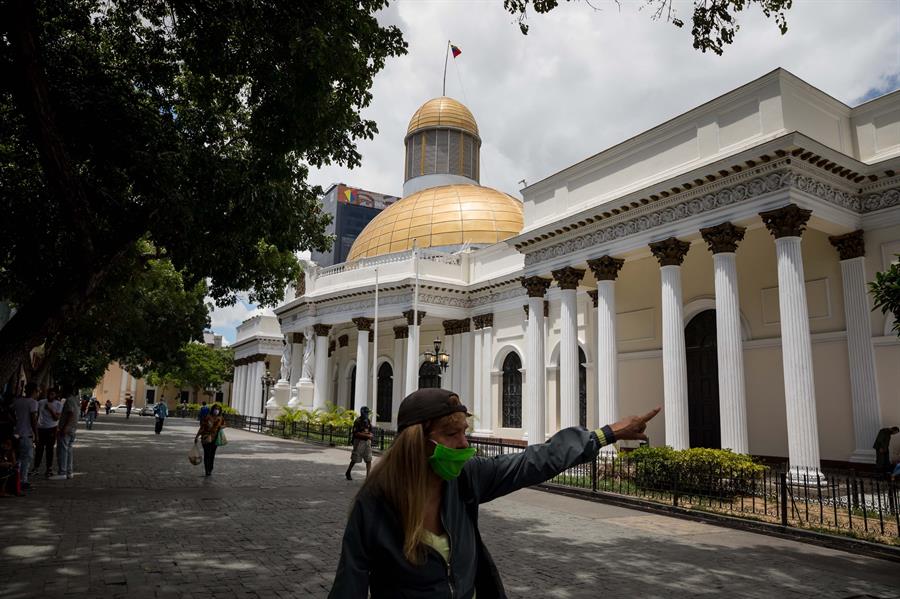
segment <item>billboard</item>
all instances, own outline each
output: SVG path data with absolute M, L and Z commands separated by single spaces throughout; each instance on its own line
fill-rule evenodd
M 396 197 L 347 186 L 343 184 L 338 184 L 336 196 L 338 202 L 347 204 L 356 205 L 382 210 L 399 200 L 401 198 Z

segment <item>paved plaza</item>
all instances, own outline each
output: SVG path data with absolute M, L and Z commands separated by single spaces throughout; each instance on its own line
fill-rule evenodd
M 0 499 L 0 597 L 117 597 L 254 598 L 325 597 L 333 577 L 349 503 L 361 482 L 343 480 L 349 452 L 228 429 L 230 443 L 219 451 L 214 475 L 208 479 L 186 459 L 195 423 L 171 418 L 161 436 L 154 435 L 152 417 L 102 416 L 92 431 L 78 430 L 73 481 L 36 480 L 29 497 Z M 897 564 L 775 538 L 529 490 L 522 491 L 482 507 L 482 534 L 498 564 L 511 597 L 679 597 L 900 597 L 900 568 Z M 357 466 L 356 479 L 363 478 L 363 467 Z

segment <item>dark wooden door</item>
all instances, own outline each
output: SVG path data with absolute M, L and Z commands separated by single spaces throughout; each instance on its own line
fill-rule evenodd
M 689 423 L 689 441 L 691 447 L 721 448 L 716 337 L 716 319 L 714 310 L 706 310 L 693 317 L 685 329 L 687 360 Z
M 376 411 L 377 421 L 381 423 L 388 423 L 391 421 L 393 382 L 393 374 L 391 365 L 385 362 L 378 368 Z
M 429 362 L 424 362 L 419 369 L 419 388 L 440 388 L 441 384 L 441 372 L 440 367 Z

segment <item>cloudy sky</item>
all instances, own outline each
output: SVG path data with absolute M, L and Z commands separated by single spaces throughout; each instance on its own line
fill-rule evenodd
M 900 87 L 900 0 L 796 0 L 787 15 L 789 31 L 784 35 L 755 8 L 740 14 L 736 41 L 722 56 L 694 51 L 690 31 L 691 1 L 674 1 L 674 9 L 687 24 L 681 30 L 664 21 L 655 21 L 642 0 L 600 0 L 564 2 L 548 15 L 529 14 L 530 33 L 523 37 L 513 17 L 503 10 L 502 0 L 399 0 L 378 16 L 383 23 L 398 25 L 409 45 L 408 55 L 391 60 L 375 80 L 372 104 L 363 115 L 377 122 L 380 132 L 374 140 L 359 144 L 363 157 L 362 166 L 352 171 L 335 165 L 311 173 L 312 182 L 325 186 L 337 182 L 393 195 L 402 195 L 403 139 L 411 115 L 426 100 L 439 96 L 447 39 L 463 51 L 447 68 L 447 94 L 467 104 L 477 120 L 483 142 L 481 154 L 482 184 L 519 196 L 520 180 L 532 183 L 773 70 L 780 66 L 851 106 Z M 245 301 L 213 313 L 213 328 L 233 342 L 235 326 L 256 308 Z

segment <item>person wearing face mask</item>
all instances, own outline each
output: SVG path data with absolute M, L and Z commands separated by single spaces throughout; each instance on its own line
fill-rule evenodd
M 195 437 L 195 444 L 198 439 L 202 442 L 204 458 L 205 476 L 211 476 L 213 469 L 215 456 L 218 445 L 217 438 L 221 430 L 225 428 L 226 424 L 219 404 L 214 404 L 207 415 L 201 420 L 200 427 Z
M 660 411 L 659 407 L 642 416 L 632 416 L 593 432 L 577 426 L 560 430 L 545 443 L 528 446 L 523 452 L 487 458 L 475 455 L 477 450 L 469 447 L 466 435 L 468 411 L 456 393 L 441 389 L 420 389 L 407 396 L 399 406 L 397 435 L 391 447 L 372 470 L 354 500 L 342 542 L 342 551 L 329 598 L 339 599 L 371 596 L 376 599 L 388 597 L 486 599 L 506 596 L 498 570 L 481 539 L 478 527 L 478 505 L 520 489 L 544 482 L 573 466 L 593 460 L 601 447 L 619 440 L 646 440 L 646 423 Z

